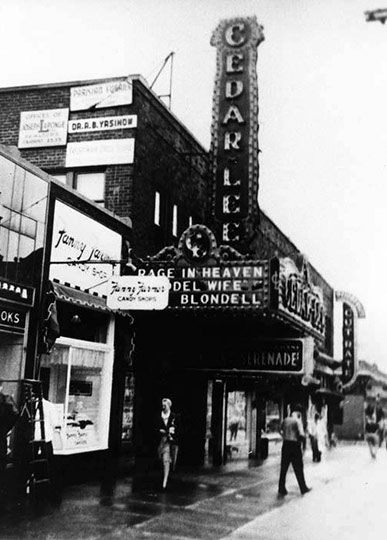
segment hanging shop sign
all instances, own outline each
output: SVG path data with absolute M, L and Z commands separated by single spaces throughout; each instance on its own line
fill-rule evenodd
M 0 331 L 5 331 L 9 332 L 22 334 L 24 333 L 25 325 L 26 315 L 25 311 L 20 310 L 13 307 L 8 306 L 0 302 Z
M 258 187 L 258 90 L 256 68 L 258 44 L 264 39 L 262 27 L 257 24 L 256 17 L 222 20 L 213 34 L 210 44 L 217 47 L 217 71 L 214 90 L 211 153 L 212 211 L 221 228 L 220 235 L 223 242 L 238 245 L 245 235 L 249 235 L 258 215 L 257 197 Z
M 20 122 L 18 148 L 24 148 L 62 146 L 66 145 L 67 139 L 67 124 L 69 112 L 68 108 L 32 111 L 25 111 L 20 113 Z
M 326 313 L 322 290 L 311 282 L 308 263 L 304 260 L 301 272 L 290 257 L 272 261 L 272 285 L 277 289 L 277 295 L 271 295 L 274 300 L 272 307 L 288 318 L 298 323 L 307 329 L 317 337 L 323 339 L 325 335 L 325 321 Z M 274 267 L 277 262 L 277 268 Z
M 365 311 L 359 300 L 351 294 L 341 291 L 335 291 L 335 300 L 342 303 L 341 323 L 342 323 L 341 341 L 342 367 L 341 381 L 343 390 L 350 388 L 355 381 L 357 376 L 358 368 L 357 339 L 357 322 L 358 318 L 365 318 Z
M 164 310 L 168 305 L 168 301 L 170 284 L 169 279 L 165 276 L 115 276 L 109 280 L 107 296 L 107 307 L 113 310 Z
M 0 299 L 4 300 L 9 301 L 27 306 L 33 306 L 35 293 L 35 288 L 19 284 L 15 282 L 2 278 L 0 278 Z
M 56 200 L 55 204 L 50 263 L 50 274 L 49 279 L 58 281 L 63 284 L 102 296 L 107 295 L 107 282 L 112 275 L 119 272 L 118 265 L 112 264 L 108 261 L 119 261 L 121 257 L 121 235 L 68 205 Z
M 134 138 L 126 138 L 122 139 L 114 139 L 74 142 L 68 143 L 66 151 L 66 167 L 121 164 L 131 164 L 134 160 Z
M 104 131 L 124 129 L 129 129 L 137 127 L 137 115 L 122 115 L 120 116 L 96 117 L 92 117 L 84 119 L 72 119 L 68 121 L 68 133 L 79 133 L 100 131 Z
M 70 99 L 70 110 L 72 111 L 85 110 L 93 108 L 104 108 L 131 104 L 133 99 L 132 82 L 120 80 L 122 81 L 113 81 L 102 83 L 75 87 L 71 88 Z

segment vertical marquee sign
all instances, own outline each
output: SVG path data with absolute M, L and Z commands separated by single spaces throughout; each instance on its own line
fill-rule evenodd
M 343 352 L 342 375 L 342 381 L 343 385 L 348 383 L 355 375 L 355 333 L 354 326 L 355 316 L 353 308 L 347 303 L 343 301 L 343 326 L 342 330 L 343 334 Z
M 357 298 L 350 294 L 342 291 L 335 291 L 335 300 L 342 302 L 342 371 L 341 380 L 343 384 L 343 390 L 348 389 L 355 382 L 357 375 L 358 362 L 357 353 L 357 318 L 365 318 L 365 312 L 363 307 Z
M 264 39 L 262 27 L 257 24 L 256 17 L 250 18 L 238 18 L 221 21 L 211 38 L 211 45 L 217 46 L 217 70 L 214 89 L 211 151 L 212 214 L 215 219 L 215 227 L 218 239 L 223 243 L 239 248 L 243 240 L 251 235 L 258 219 L 258 206 L 257 201 L 258 181 L 258 90 L 256 69 L 258 44 Z

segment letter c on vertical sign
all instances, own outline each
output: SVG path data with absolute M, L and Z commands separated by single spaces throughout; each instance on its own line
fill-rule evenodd
M 225 33 L 225 38 L 228 45 L 233 46 L 240 46 L 245 42 L 246 38 L 243 34 L 245 28 L 245 24 L 241 22 L 228 27 Z

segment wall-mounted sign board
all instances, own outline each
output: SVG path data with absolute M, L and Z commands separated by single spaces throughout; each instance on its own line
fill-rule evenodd
M 85 110 L 95 108 L 105 108 L 123 105 L 128 105 L 132 103 L 133 98 L 132 83 L 125 80 L 126 81 L 112 81 L 104 83 L 82 86 L 75 87 L 71 88 L 70 99 L 70 111 Z
M 119 116 L 97 117 L 92 117 L 84 119 L 71 119 L 68 123 L 68 133 L 79 133 L 99 131 L 103 131 L 124 129 L 128 129 L 137 127 L 137 115 L 121 115 Z
M 24 111 L 20 113 L 20 122 L 18 148 L 24 148 L 46 147 L 55 146 L 61 146 L 66 145 L 67 139 L 67 125 L 69 109 L 56 109 L 32 111 Z
M 68 143 L 66 154 L 66 167 L 73 167 L 99 165 L 120 164 L 131 164 L 134 160 L 134 138 L 126 138 L 122 139 L 114 139 L 74 142 Z

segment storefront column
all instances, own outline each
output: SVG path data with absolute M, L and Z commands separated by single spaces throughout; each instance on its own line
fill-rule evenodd
M 215 380 L 213 384 L 212 403 L 212 422 L 211 426 L 212 438 L 212 459 L 213 465 L 222 465 L 224 461 L 225 433 L 225 422 L 226 400 L 226 383 L 221 380 Z

